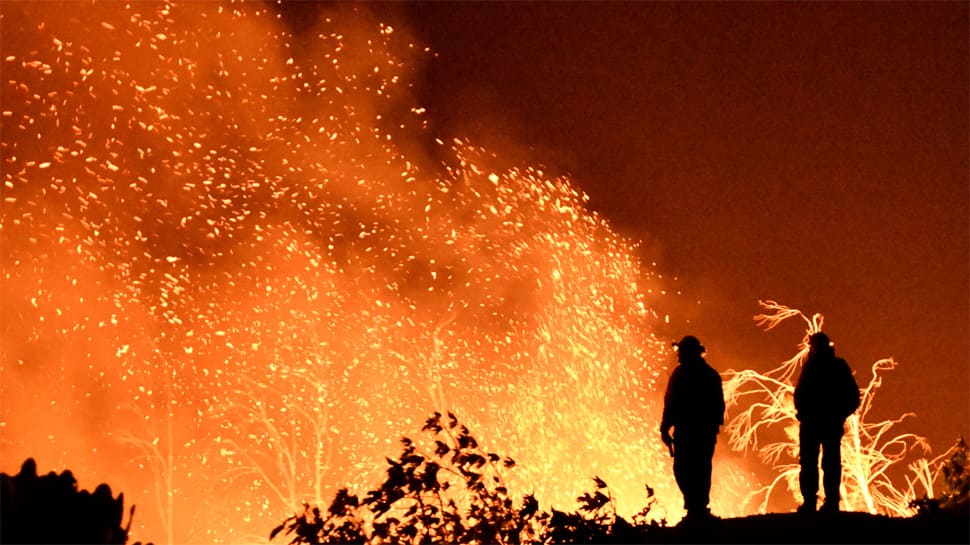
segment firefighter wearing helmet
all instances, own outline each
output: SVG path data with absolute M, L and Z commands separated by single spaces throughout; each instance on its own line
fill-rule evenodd
M 841 474 L 841 456 L 840 449 L 845 420 L 860 406 L 860 391 L 847 362 L 835 355 L 834 344 L 825 333 L 817 332 L 809 336 L 808 343 L 809 351 L 802 368 L 794 393 L 794 402 L 799 426 L 799 458 L 800 462 L 799 485 L 803 500 L 798 512 L 815 512 L 819 485 L 819 453 L 820 449 L 824 492 L 823 511 L 835 512 L 839 510 Z
M 674 459 L 673 467 L 675 478 L 684 498 L 684 506 L 687 512 L 684 523 L 704 522 L 713 518 L 709 508 L 713 456 L 719 429 L 724 421 L 725 406 L 721 375 L 704 360 L 705 348 L 695 336 L 685 336 L 682 340 L 674 344 L 679 364 L 670 376 L 664 399 L 664 408 L 660 429 L 662 441 L 666 444 Z

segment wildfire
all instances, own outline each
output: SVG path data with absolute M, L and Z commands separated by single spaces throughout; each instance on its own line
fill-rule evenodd
M 381 460 L 433 410 L 455 410 L 494 449 L 519 461 L 510 483 L 546 502 L 569 508 L 591 475 L 602 475 L 617 495 L 621 512 L 639 510 L 644 482 L 652 485 L 672 518 L 679 513 L 680 499 L 655 431 L 659 413 L 658 377 L 667 364 L 664 345 L 650 333 L 656 318 L 651 285 L 660 276 L 639 266 L 633 245 L 586 208 L 586 197 L 564 178 L 551 178 L 535 167 L 500 167 L 501 159 L 464 141 L 438 145 L 446 163 L 403 153 L 395 137 L 422 134 L 424 108 L 404 103 L 411 67 L 424 51 L 388 25 L 361 26 L 350 7 L 337 7 L 310 32 L 295 35 L 261 4 L 2 3 L 3 196 L 2 221 L 2 466 L 12 471 L 27 455 L 121 489 L 138 507 L 135 539 L 165 542 L 265 540 L 266 533 L 303 501 L 322 502 L 341 485 L 360 486 L 377 478 Z M 735 466 L 721 463 L 713 500 L 720 515 L 737 514 L 748 480 Z

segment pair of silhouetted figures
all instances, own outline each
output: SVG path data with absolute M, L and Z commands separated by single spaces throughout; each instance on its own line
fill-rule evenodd
M 713 456 L 719 429 L 724 420 L 725 405 L 721 377 L 704 359 L 705 348 L 695 336 L 687 336 L 674 344 L 679 364 L 670 377 L 664 399 L 664 409 L 660 427 L 661 437 L 674 459 L 673 469 L 676 481 L 684 497 L 685 523 L 702 522 L 713 518 L 709 508 Z M 844 359 L 836 357 L 832 342 L 825 333 L 817 332 L 809 336 L 809 351 L 794 392 L 796 415 L 800 423 L 799 476 L 800 491 L 804 500 L 798 511 L 803 512 L 816 512 L 819 481 L 819 454 L 821 449 L 824 499 L 822 511 L 839 511 L 841 471 L 840 445 L 846 418 L 856 410 L 860 403 L 860 391 L 850 368 Z

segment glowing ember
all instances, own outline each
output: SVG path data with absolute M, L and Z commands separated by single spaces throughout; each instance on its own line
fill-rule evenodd
M 406 157 L 390 135 L 420 132 L 423 108 L 400 104 L 393 94 L 407 87 L 408 61 L 423 53 L 387 25 L 360 26 L 345 9 L 302 36 L 290 35 L 271 12 L 254 5 L 66 4 L 3 2 L 3 31 L 2 388 L 2 469 L 12 473 L 28 455 L 43 469 L 68 466 L 83 478 L 108 482 L 138 506 L 133 539 L 180 543 L 259 540 L 303 501 L 324 502 L 340 485 L 362 486 L 379 478 L 380 462 L 434 410 L 454 410 L 492 450 L 517 459 L 510 483 L 544 503 L 569 508 L 592 474 L 602 476 L 618 495 L 621 512 L 635 513 L 643 503 L 643 483 L 654 486 L 671 519 L 679 517 L 680 499 L 655 430 L 659 416 L 658 376 L 670 363 L 663 344 L 650 335 L 656 302 L 646 298 L 655 274 L 641 269 L 632 245 L 584 207 L 586 198 L 565 179 L 551 179 L 535 168 L 497 168 L 498 159 L 464 142 L 438 146 L 450 165 L 437 174 L 427 157 Z M 715 511 L 738 515 L 749 485 L 736 467 L 716 464 Z

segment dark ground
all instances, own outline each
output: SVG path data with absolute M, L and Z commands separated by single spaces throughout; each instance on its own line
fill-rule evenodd
M 622 542 L 657 543 L 850 543 L 882 544 L 970 543 L 970 515 L 961 517 L 943 513 L 906 518 L 895 518 L 855 512 L 843 512 L 832 514 L 803 514 L 793 513 L 758 515 L 741 518 L 717 520 L 703 527 L 679 527 L 653 528 L 642 535 L 618 536 Z

